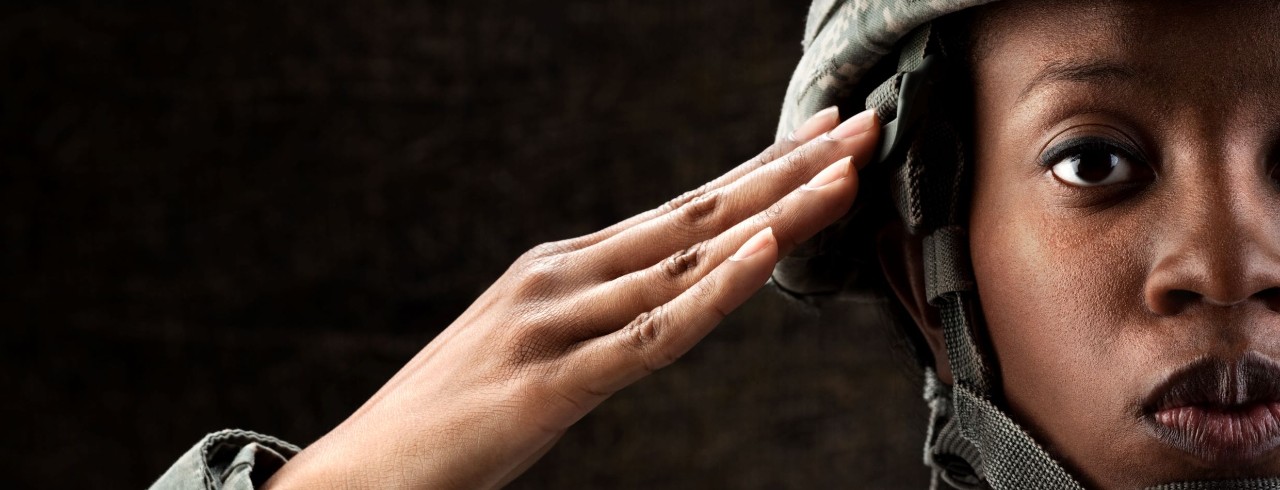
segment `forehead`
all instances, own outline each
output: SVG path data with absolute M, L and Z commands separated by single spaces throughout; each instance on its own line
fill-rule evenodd
M 1007 0 L 974 9 L 977 39 L 985 43 L 1007 41 L 1010 34 L 1033 34 L 1042 38 L 1051 38 L 1082 46 L 1091 44 L 1090 39 L 1102 35 L 1107 41 L 1137 43 L 1141 42 L 1162 44 L 1179 40 L 1192 41 L 1214 39 L 1250 39 L 1254 41 L 1267 41 L 1274 37 L 1276 15 L 1280 8 L 1280 0 L 1234 0 L 1229 2 L 1178 0 Z M 1201 45 L 1207 51 L 1213 47 Z
M 1150 91 L 1180 91 L 1253 93 L 1270 97 L 1277 91 L 1275 80 L 1280 71 L 1280 37 L 1275 29 L 1280 21 L 1280 1 L 1163 1 L 1032 0 L 1001 2 L 973 13 L 971 59 L 978 83 L 1000 81 L 1006 92 L 1018 85 L 1017 96 L 1025 97 L 1033 84 L 1092 82 L 1103 87 L 1124 81 L 1141 82 Z

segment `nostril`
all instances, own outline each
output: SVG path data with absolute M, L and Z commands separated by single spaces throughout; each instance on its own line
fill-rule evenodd
M 1169 301 L 1180 305 L 1184 305 L 1200 298 L 1200 294 L 1187 290 L 1176 289 L 1168 292 L 1167 295 Z
M 1193 291 L 1182 289 L 1171 289 L 1156 297 L 1156 303 L 1151 305 L 1156 313 L 1164 315 L 1174 315 L 1179 313 L 1201 298 L 1201 295 Z
M 1256 296 L 1270 309 L 1274 311 L 1280 312 L 1280 287 L 1272 287 L 1259 292 Z

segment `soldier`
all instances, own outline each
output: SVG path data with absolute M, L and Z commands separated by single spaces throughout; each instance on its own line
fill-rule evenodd
M 787 93 L 778 143 L 723 176 L 666 204 L 590 235 L 538 246 L 524 255 L 454 323 L 427 346 L 349 419 L 306 450 L 241 430 L 211 434 L 156 483 L 166 488 L 365 486 L 486 489 L 509 481 L 538 459 L 568 427 L 616 391 L 676 360 L 771 277 L 783 292 L 806 299 L 859 295 L 903 312 L 902 332 L 916 344 L 932 415 L 925 456 L 937 487 L 982 488 L 1280 488 L 1280 205 L 1277 150 L 1280 146 L 1279 7 L 1272 2 L 1012 1 L 983 6 L 982 0 L 816 0 L 810 11 L 804 54 Z

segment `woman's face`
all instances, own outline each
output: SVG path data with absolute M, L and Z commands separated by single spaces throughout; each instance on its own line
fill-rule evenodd
M 1019 1 L 980 12 L 975 24 L 976 173 L 971 222 L 973 260 L 983 311 L 1010 410 L 1051 452 L 1090 484 L 1107 488 L 1144 486 L 1171 481 L 1280 474 L 1280 369 L 1280 289 L 1280 43 L 1280 5 L 1273 2 Z

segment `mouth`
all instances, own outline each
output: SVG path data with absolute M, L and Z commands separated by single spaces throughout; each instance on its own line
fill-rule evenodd
M 1143 407 L 1143 419 L 1154 436 L 1166 444 L 1195 456 L 1210 466 L 1227 467 L 1248 464 L 1280 447 L 1280 363 L 1253 352 L 1233 361 L 1211 358 L 1202 359 L 1174 373 L 1151 393 Z

